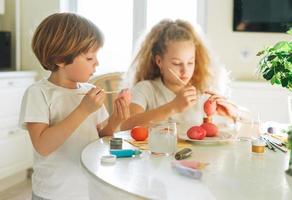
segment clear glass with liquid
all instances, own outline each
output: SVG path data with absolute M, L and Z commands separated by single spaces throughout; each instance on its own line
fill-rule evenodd
M 171 155 L 175 153 L 177 144 L 177 130 L 176 123 L 174 122 L 162 122 L 160 123 L 153 123 L 150 125 L 149 144 L 149 148 L 152 154 L 158 154 Z

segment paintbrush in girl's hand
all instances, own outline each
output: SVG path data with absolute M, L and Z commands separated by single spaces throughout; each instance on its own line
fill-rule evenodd
M 184 85 L 186 84 L 184 81 L 179 78 L 179 77 L 172 69 L 168 68 L 168 69 L 180 83 Z

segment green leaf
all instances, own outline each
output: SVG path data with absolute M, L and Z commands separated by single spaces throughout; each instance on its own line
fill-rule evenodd
M 256 56 L 260 56 L 265 53 L 265 50 L 261 50 L 263 51 L 259 51 L 256 55 Z
M 267 80 L 273 79 L 272 78 L 274 75 L 274 70 L 272 69 L 270 69 L 267 73 L 263 74 L 263 78 L 265 78 Z
M 287 87 L 288 85 L 288 78 L 283 78 L 282 80 L 281 78 L 281 83 L 282 87 Z
M 291 29 L 286 32 L 291 35 L 292 35 L 292 28 L 289 28 Z
M 270 55 L 267 57 L 267 61 L 270 61 L 274 59 L 275 57 L 276 59 L 276 55 Z
M 285 45 L 286 45 L 287 42 L 285 41 L 281 41 L 277 43 L 276 43 L 273 48 L 276 50 L 280 49 Z
M 284 65 L 278 62 L 277 62 L 275 66 L 274 65 L 275 73 L 283 71 L 285 69 Z
M 273 76 L 270 81 L 272 85 L 273 84 L 279 84 L 277 85 L 281 84 L 281 80 L 276 76 Z

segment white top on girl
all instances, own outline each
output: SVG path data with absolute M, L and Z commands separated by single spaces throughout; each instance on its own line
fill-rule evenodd
M 42 156 L 34 150 L 34 160 L 32 180 L 33 184 L 33 192 L 37 195 L 48 199 L 65 200 L 88 200 L 88 191 L 86 178 L 82 173 L 80 166 L 80 157 L 82 149 L 90 142 L 99 137 L 97 130 L 96 125 L 104 121 L 108 118 L 108 113 L 103 105 L 100 109 L 93 113 L 87 118 L 80 125 L 69 138 L 65 141 L 63 145 L 46 157 Z M 20 124 L 22 128 L 26 129 L 26 122 L 45 123 L 53 126 L 57 123 L 65 119 L 80 103 L 84 95 L 79 95 L 77 94 L 86 92 L 93 87 L 91 84 L 85 83 L 78 83 L 78 89 L 69 89 L 57 86 L 45 79 L 43 79 L 28 88 L 23 98 L 20 117 Z
M 154 109 L 163 105 L 173 100 L 176 96 L 176 94 L 165 86 L 160 78 L 156 78 L 155 80 L 147 80 L 139 82 L 131 89 L 132 95 L 132 99 L 131 103 L 134 103 L 142 107 L 145 111 Z M 201 125 L 203 121 L 203 117 L 206 117 L 203 109 L 203 105 L 209 96 L 205 95 L 198 95 L 198 102 L 194 105 L 188 108 L 182 113 L 177 113 L 169 118 L 180 124 L 184 124 Z

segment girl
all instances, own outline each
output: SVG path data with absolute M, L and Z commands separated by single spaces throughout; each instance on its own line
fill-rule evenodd
M 90 21 L 80 16 L 70 13 L 58 13 L 47 17 L 38 27 L 33 37 L 32 47 L 35 54 L 44 69 L 51 71 L 49 78 L 41 80 L 28 88 L 23 98 L 20 119 L 21 126 L 29 131 L 30 136 L 34 149 L 34 162 L 32 180 L 33 199 L 46 199 L 71 200 L 75 199 L 82 200 L 88 199 L 87 181 L 81 171 L 79 164 L 81 152 L 85 145 L 98 137 L 111 136 L 115 130 L 119 127 L 120 123 L 129 116 L 129 111 L 125 101 L 122 97 L 115 100 L 113 113 L 108 119 L 108 114 L 103 104 L 105 93 L 102 89 L 86 83 L 98 64 L 97 53 L 103 44 L 103 36 L 99 29 Z M 88 92 L 85 96 L 80 94 Z
M 209 91 L 212 87 L 215 74 L 212 74 L 210 66 L 210 58 L 207 50 L 199 36 L 189 23 L 181 20 L 172 21 L 170 20 L 164 20 L 154 26 L 147 36 L 136 56 L 132 65 L 136 68 L 134 79 L 134 86 L 132 89 L 132 102 L 130 105 L 130 111 L 131 117 L 123 123 L 122 128 L 126 130 L 138 125 L 143 126 L 148 126 L 150 121 L 155 122 L 166 120 L 170 118 L 178 122 L 189 122 L 195 124 L 201 124 L 204 115 L 203 108 L 203 104 L 208 96 L 212 101 L 216 101 L 218 114 L 234 120 L 238 119 L 241 113 L 237 107 L 229 102 L 224 97 L 219 95 L 214 92 Z

